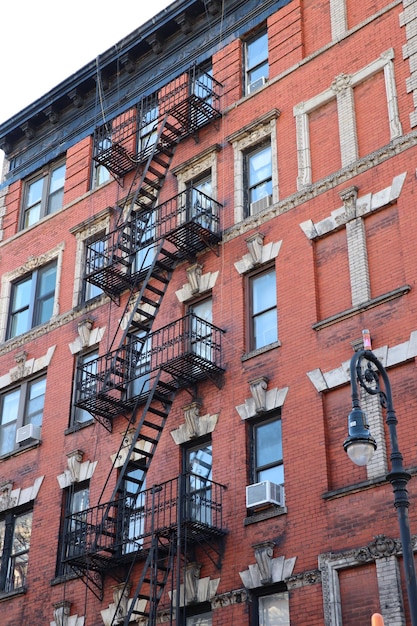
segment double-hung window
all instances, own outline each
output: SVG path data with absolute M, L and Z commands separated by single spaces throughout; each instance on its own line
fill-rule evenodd
M 92 187 L 95 188 L 109 181 L 111 177 L 110 171 L 105 166 L 102 162 L 106 160 L 107 153 L 112 149 L 112 136 L 111 123 L 107 123 L 99 128 L 96 132 L 94 140 L 94 154 L 92 178 Z
M 123 505 L 121 508 L 120 529 L 122 548 L 122 553 L 127 554 L 141 549 L 143 543 L 145 527 L 146 505 L 146 490 L 145 474 L 141 468 L 128 468 L 123 480 L 121 490 L 121 496 L 123 499 Z
M 78 400 L 96 392 L 96 373 L 97 369 L 98 349 L 90 352 L 79 355 L 77 359 L 77 366 L 74 379 L 73 404 L 73 410 L 71 418 L 71 426 L 78 426 L 92 422 L 93 416 L 86 410 L 75 405 Z
M 245 64 L 246 94 L 252 93 L 264 85 L 269 75 L 268 56 L 268 39 L 267 32 L 262 32 L 246 42 L 245 47 Z
M 290 626 L 289 605 L 289 600 L 288 591 L 272 593 L 266 595 L 256 597 L 257 603 L 258 622 L 258 626 Z
M 247 197 L 247 215 L 252 215 L 267 207 L 272 201 L 272 155 L 271 142 L 269 141 L 251 149 L 245 155 L 245 165 Z
M 57 211 L 62 207 L 64 192 L 65 172 L 66 166 L 63 162 L 53 165 L 39 175 L 27 182 L 25 186 L 22 221 L 22 228 L 26 228 L 36 223 L 43 217 Z
M 65 559 L 85 552 L 87 543 L 92 540 L 88 533 L 88 528 L 86 516 L 86 512 L 89 506 L 89 500 L 90 490 L 88 482 L 74 484 L 67 488 L 63 494 L 63 516 L 61 524 L 61 548 L 60 557 L 57 564 L 57 575 L 62 575 L 72 572 L 65 563 Z
M 105 233 L 98 233 L 98 234 L 90 238 L 85 241 L 85 261 L 84 265 L 86 274 L 92 275 L 104 267 L 106 259 L 106 243 L 104 237 Z M 81 301 L 86 302 L 102 294 L 103 290 L 99 287 L 86 279 L 85 275 L 83 281 L 83 286 L 81 294 Z
M 187 474 L 187 518 L 203 524 L 212 525 L 212 445 L 210 441 L 185 449 L 184 463 Z
M 213 222 L 212 181 L 211 172 L 187 183 L 187 214 L 186 219 L 199 224 L 208 230 L 213 230 Z
M 12 284 L 7 335 L 7 339 L 15 337 L 49 320 L 53 313 L 56 283 L 57 262 L 54 261 L 46 265 L 35 270 Z
M 156 95 L 153 95 L 148 98 L 145 98 L 141 103 L 139 112 L 139 116 L 138 151 L 140 158 L 146 159 L 157 140 L 158 130 L 158 104 Z
M 280 485 L 284 484 L 284 472 L 282 438 L 282 424 L 280 414 L 269 418 L 255 421 L 251 426 L 251 438 L 252 478 L 253 484 L 267 480 L 275 484 Z
M 276 282 L 276 273 L 274 267 L 249 276 L 249 346 L 250 350 L 256 350 L 278 341 L 277 295 Z
M 193 615 L 186 616 L 186 626 L 212 626 L 212 610 L 207 610 L 207 611 Z
M 42 424 L 43 413 L 46 385 L 46 376 L 34 380 L 28 381 L 17 387 L 3 393 L 0 397 L 0 456 L 11 452 L 17 448 L 16 437 L 17 429 L 30 424 L 40 428 Z
M 0 517 L 0 593 L 9 593 L 20 590 L 24 590 L 26 582 L 32 526 L 32 510 L 18 513 L 14 510 L 10 510 Z

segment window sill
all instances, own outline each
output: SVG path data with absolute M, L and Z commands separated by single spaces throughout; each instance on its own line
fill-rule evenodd
M 279 340 L 277 341 L 257 349 L 249 352 L 245 354 L 241 357 L 241 361 L 243 362 L 247 360 L 274 349 L 281 346 L 281 342 Z
M 14 597 L 19 596 L 26 594 L 27 589 L 25 588 L 27 587 L 22 587 L 18 589 L 10 592 L 0 592 L 0 603 L 8 600 Z
M 247 526 L 256 523 L 279 516 L 287 514 L 287 506 L 281 507 L 275 506 L 263 510 L 253 514 L 249 516 L 244 519 L 244 526 Z
M 76 432 L 94 424 L 95 421 L 93 417 L 91 420 L 85 422 L 72 425 L 69 427 L 64 431 L 64 435 L 68 435 Z
M 41 441 L 36 441 L 36 442 L 25 445 L 11 451 L 1 456 L 0 457 L 0 462 L 6 460 L 11 457 L 16 456 L 27 451 L 28 450 L 35 448 L 41 445 Z

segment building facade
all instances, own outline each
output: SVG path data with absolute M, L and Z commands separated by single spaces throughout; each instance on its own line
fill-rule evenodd
M 3 626 L 85 626 L 169 623 L 190 626 L 353 626 L 370 623 L 372 613 L 380 612 L 390 626 L 410 625 L 398 523 L 389 481 L 390 446 L 384 410 L 375 394 L 360 396 L 378 449 L 368 466 L 355 467 L 343 450 L 350 407 L 350 358 L 363 344 L 363 330 L 368 328 L 374 352 L 388 370 L 399 420 L 398 438 L 409 473 L 411 539 L 417 550 L 417 450 L 414 417 L 417 406 L 417 267 L 415 210 L 417 149 L 417 3 L 412 0 L 177 0 L 121 42 L 0 126 L 0 145 L 6 155 L 0 198 L 0 612 Z

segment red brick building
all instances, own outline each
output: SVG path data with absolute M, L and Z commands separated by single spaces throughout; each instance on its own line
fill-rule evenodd
M 365 393 L 360 398 L 378 447 L 368 466 L 355 467 L 343 450 L 350 407 L 349 361 L 369 328 L 374 352 L 388 370 L 399 420 L 398 437 L 406 468 L 416 474 L 417 355 L 416 236 L 417 90 L 416 3 L 348 0 L 177 0 L 172 5 L 33 104 L 0 126 L 0 144 L 7 156 L 0 196 L 0 610 L 2 626 L 82 626 L 171 623 L 193 626 L 353 626 L 370 623 L 372 613 L 380 612 L 390 626 L 410 624 L 399 531 L 391 486 L 387 480 L 390 449 L 384 411 L 376 397 Z M 417 549 L 417 480 L 409 482 L 411 534 Z

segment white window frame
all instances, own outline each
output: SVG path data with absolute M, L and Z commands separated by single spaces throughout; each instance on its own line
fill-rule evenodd
M 280 114 L 277 109 L 274 109 L 258 119 L 253 123 L 230 136 L 226 139 L 233 145 L 234 157 L 234 215 L 235 223 L 239 223 L 245 219 L 246 182 L 244 172 L 244 161 L 246 154 L 251 147 L 255 148 L 257 144 L 270 139 L 271 145 L 272 173 L 272 204 L 278 203 L 279 197 L 278 172 L 277 137 L 276 121 Z
M 29 257 L 25 264 L 3 275 L 1 281 L 0 310 L 0 341 L 4 343 L 7 331 L 11 293 L 13 283 L 28 274 L 56 259 L 57 263 L 55 294 L 51 320 L 39 326 L 33 327 L 21 335 L 11 338 L 9 342 L 18 341 L 20 344 L 23 334 L 26 338 L 29 333 L 39 334 L 39 328 L 45 327 L 59 315 L 59 298 L 62 272 L 63 254 L 65 243 L 63 242 L 53 249 L 37 257 Z

